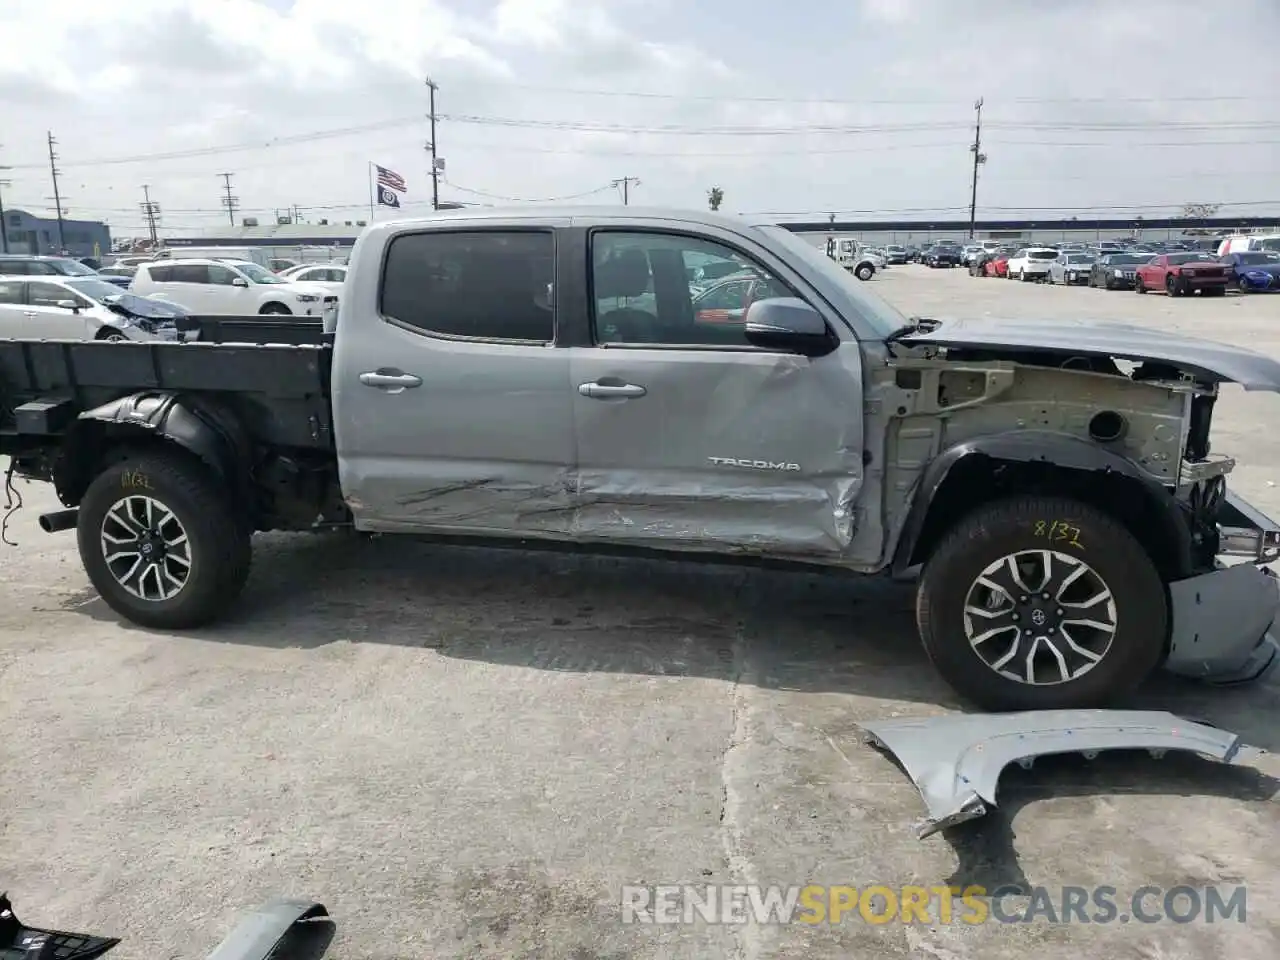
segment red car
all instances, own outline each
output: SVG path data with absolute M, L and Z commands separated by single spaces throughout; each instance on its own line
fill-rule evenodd
M 1008 262 L 1013 253 L 1001 252 L 985 264 L 984 268 L 984 272 L 987 277 L 1007 278 L 1008 274 Z
M 1162 289 L 1172 296 L 1190 295 L 1197 290 L 1206 296 L 1220 296 L 1225 294 L 1229 278 L 1227 268 L 1221 263 L 1207 259 L 1203 253 L 1174 253 L 1155 257 L 1147 263 L 1138 267 L 1135 273 L 1134 290 L 1140 294 Z

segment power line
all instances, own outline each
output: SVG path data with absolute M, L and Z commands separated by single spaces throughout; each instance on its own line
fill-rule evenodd
M 580 193 L 555 197 L 537 198 L 520 198 L 491 193 L 462 186 L 446 179 L 445 183 L 454 189 L 469 194 L 506 202 L 527 203 L 540 203 L 563 202 L 585 198 L 615 189 L 620 181 L 613 181 L 603 186 Z
M 760 136 L 897 134 L 968 129 L 968 123 L 947 121 L 904 124 L 807 124 L 778 127 L 756 126 L 697 127 L 673 125 L 626 125 L 585 121 L 437 114 L 435 119 L 482 126 L 664 136 Z M 65 168 L 97 167 L 139 163 L 157 163 L 248 152 L 265 152 L 319 141 L 417 125 L 421 117 L 409 117 L 275 138 L 262 142 L 229 144 L 181 150 L 100 157 L 65 163 Z M 1053 123 L 1002 121 L 987 122 L 990 129 L 1044 132 L 1096 132 L 1254 130 L 1280 129 L 1280 122 L 1267 121 L 1186 123 L 1171 121 L 1119 121 L 1112 123 Z M 1032 146 L 1119 146 L 1176 147 L 1276 145 L 1280 140 L 1245 140 L 1194 140 L 1153 142 L 1065 141 L 1042 140 L 1004 141 L 1009 144 Z M 459 146 L 549 153 L 654 156 L 739 156 L 741 151 L 709 152 L 556 149 L 463 143 Z M 894 149 L 929 149 L 950 145 L 941 143 L 888 144 L 855 148 L 810 148 L 769 152 L 801 154 L 871 152 Z M 44 163 L 27 162 L 9 166 L 13 170 L 38 170 Z
M 508 83 L 500 81 L 470 79 L 468 84 L 539 92 L 586 96 L 696 102 L 843 105 L 882 105 L 903 106 L 918 105 L 939 106 L 964 104 L 966 100 L 943 98 L 816 98 L 806 97 L 678 94 L 661 92 L 602 90 Z M 1272 102 L 1280 101 L 1280 97 L 1265 95 L 1210 95 L 1150 97 L 1115 96 L 1080 97 L 1011 97 L 1005 102 L 1023 104 L 1114 103 L 1163 103 Z

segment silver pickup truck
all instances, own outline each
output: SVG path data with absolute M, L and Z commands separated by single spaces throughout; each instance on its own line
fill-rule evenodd
M 1221 682 L 1258 678 L 1278 662 L 1271 632 L 1280 594 L 1266 563 L 1280 555 L 1280 528 L 1227 489 L 1233 459 L 1209 449 L 1211 418 L 1221 384 L 1280 392 L 1280 362 L 1245 350 L 1122 325 L 906 319 L 811 244 L 778 226 L 697 213 L 604 208 L 466 212 L 370 225 L 355 246 L 337 320 L 278 342 L 280 324 L 240 324 L 239 342 L 91 343 L 0 341 L 0 448 L 17 474 L 52 481 L 66 509 L 40 518 L 47 531 L 76 528 L 82 561 L 95 588 L 123 617 L 154 628 L 193 628 L 224 614 L 247 580 L 252 532 L 333 527 L 489 543 L 783 564 L 919 578 L 918 621 L 925 648 L 943 676 L 966 697 L 994 709 L 1094 705 L 1122 697 L 1158 667 Z M 748 304 L 699 307 L 696 278 L 711 274 L 760 279 L 741 288 L 768 291 Z

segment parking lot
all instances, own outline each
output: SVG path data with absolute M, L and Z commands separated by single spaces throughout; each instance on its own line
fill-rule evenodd
M 1253 767 L 1225 767 L 1187 756 L 1063 758 L 1005 772 L 1000 809 L 985 819 L 919 842 L 912 828 L 924 809 L 908 777 L 857 737 L 857 722 L 961 709 L 927 664 L 915 634 L 911 589 L 875 582 L 664 563 L 503 552 L 338 535 L 258 537 L 251 585 L 229 621 L 191 635 L 158 634 L 123 624 L 88 589 L 71 534 L 41 534 L 35 516 L 58 505 L 46 486 L 18 484 L 25 503 L 8 528 L 20 548 L 0 547 L 0 717 L 4 731 L 0 875 L 24 921 L 125 937 L 120 958 L 201 957 L 247 909 L 280 892 L 319 898 L 338 921 L 331 958 L 528 957 L 586 960 L 731 957 L 1041 958 L 1273 958 L 1280 953 L 1279 761 L 1268 754 Z M 1115 887 L 1120 901 L 1143 886 L 1248 886 L 1247 922 L 1189 923 L 869 923 L 854 914 L 841 925 L 623 925 L 618 901 L 623 884 L 947 885 Z M 1009 282 L 913 265 L 893 268 L 868 285 L 910 315 L 1082 317 L 1130 322 L 1280 353 L 1280 297 L 1181 298 Z M 1232 483 L 1259 508 L 1280 516 L 1280 397 L 1229 390 L 1218 408 L 1213 449 L 1241 457 Z M 1206 719 L 1270 750 L 1280 749 L 1280 683 L 1220 691 L 1162 678 L 1142 693 L 1143 704 Z

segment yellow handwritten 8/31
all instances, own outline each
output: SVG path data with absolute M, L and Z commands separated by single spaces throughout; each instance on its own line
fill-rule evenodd
M 1051 541 L 1065 543 L 1083 550 L 1084 546 L 1080 541 L 1081 528 L 1062 520 L 1041 520 L 1036 522 L 1034 530 L 1034 536 L 1046 538 Z

